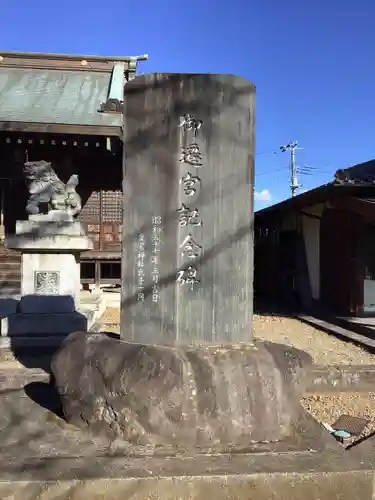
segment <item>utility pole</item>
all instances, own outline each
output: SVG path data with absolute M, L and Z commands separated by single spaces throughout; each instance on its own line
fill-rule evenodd
M 298 149 L 303 149 L 298 147 L 297 140 L 280 147 L 280 150 L 283 152 L 290 151 L 290 157 L 291 155 L 290 163 L 291 183 L 290 185 L 292 197 L 296 196 L 297 190 L 300 186 L 298 183 L 297 174 L 297 169 L 295 155 L 295 151 Z

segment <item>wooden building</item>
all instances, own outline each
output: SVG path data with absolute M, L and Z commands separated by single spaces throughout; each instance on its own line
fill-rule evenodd
M 85 226 L 89 237 L 94 241 L 94 250 L 83 254 L 81 277 L 83 283 L 120 283 L 120 262 L 122 223 L 122 139 L 123 114 L 122 110 L 124 86 L 136 73 L 138 61 L 147 60 L 147 56 L 133 57 L 106 57 L 47 54 L 9 53 L 0 52 L 0 197 L 2 220 L 2 244 L 0 250 L 0 293 L 15 293 L 19 286 L 20 274 L 20 255 L 6 249 L 6 236 L 14 233 L 16 220 L 28 218 L 25 212 L 27 192 L 23 171 L 24 161 L 49 160 L 58 176 L 65 182 L 72 173 L 79 175 L 79 185 L 77 189 L 82 198 L 83 208 L 78 218 Z
M 337 172 L 333 182 L 259 211 L 255 215 L 255 294 L 260 302 L 271 304 L 286 304 L 294 308 L 318 306 L 320 310 L 344 316 L 375 315 L 375 159 Z

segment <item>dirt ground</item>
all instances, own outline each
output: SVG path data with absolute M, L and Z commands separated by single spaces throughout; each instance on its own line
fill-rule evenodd
M 375 364 L 375 354 L 371 354 L 366 350 L 350 342 L 346 342 L 293 318 L 288 318 L 276 316 L 268 316 L 254 315 L 253 324 L 254 336 L 261 339 L 293 346 L 309 353 L 313 357 L 315 364 L 328 365 L 336 365 L 340 364 L 353 365 L 368 365 Z M 119 331 L 120 316 L 120 312 L 118 308 L 108 308 L 102 319 L 103 329 L 109 331 Z

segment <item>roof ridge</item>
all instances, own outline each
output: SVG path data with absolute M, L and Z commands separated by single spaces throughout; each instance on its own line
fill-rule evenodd
M 144 61 L 149 59 L 147 54 L 136 56 L 105 56 L 89 55 L 67 54 L 54 53 L 20 52 L 12 52 L 0 51 L 0 56 L 3 57 L 19 58 L 42 59 L 67 60 L 73 60 L 77 61 L 84 60 L 107 62 L 129 62 Z

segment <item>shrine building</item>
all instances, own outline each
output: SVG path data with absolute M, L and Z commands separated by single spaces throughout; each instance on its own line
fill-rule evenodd
M 4 296 L 20 293 L 21 254 L 6 248 L 7 237 L 14 234 L 16 221 L 27 219 L 26 207 L 28 195 L 23 169 L 25 161 L 49 161 L 58 177 L 65 183 L 73 173 L 79 176 L 77 191 L 82 199 L 82 210 L 77 218 L 83 224 L 88 235 L 94 243 L 94 249 L 82 254 L 81 281 L 82 285 L 119 284 L 121 279 L 122 199 L 122 154 L 123 96 L 125 83 L 136 75 L 138 62 L 147 60 L 147 56 L 129 57 L 110 57 L 0 52 L 0 203 L 1 213 L 0 256 L 0 294 Z

